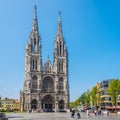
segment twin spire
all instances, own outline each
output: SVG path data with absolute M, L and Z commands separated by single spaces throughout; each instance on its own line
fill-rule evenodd
M 61 35 L 62 35 L 62 25 L 61 16 L 61 12 L 59 12 L 58 21 L 58 36 Z
M 36 4 L 34 10 L 34 15 L 33 28 L 32 29 L 33 31 L 37 31 L 38 33 L 38 24 L 37 15 L 37 11 Z M 58 35 L 62 35 L 62 25 L 61 16 L 61 12 L 59 12 L 58 21 L 58 31 L 57 35 L 60 36 Z
M 33 27 L 33 31 L 38 31 L 38 25 L 37 16 L 37 12 L 36 8 L 37 9 L 35 4 L 34 12 L 34 16 Z

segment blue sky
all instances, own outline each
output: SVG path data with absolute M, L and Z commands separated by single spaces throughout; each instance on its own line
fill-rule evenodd
M 120 79 L 120 6 L 119 8 L 120 2 L 117 0 L 0 0 L 0 94 L 3 98 L 6 97 L 15 98 L 15 99 L 19 98 L 19 93 L 23 88 L 25 72 L 25 47 L 29 40 L 30 33 L 32 29 L 33 18 L 34 10 L 35 3 L 37 7 L 37 13 L 38 19 L 39 29 L 42 39 L 42 47 L 43 63 L 46 63 L 48 53 L 53 64 L 53 58 L 54 42 L 56 37 L 57 29 L 58 16 L 58 12 L 61 11 L 62 15 L 63 34 L 65 38 L 69 53 L 69 73 L 70 95 L 70 101 L 72 101 L 79 97 L 82 93 L 96 85 L 97 82 L 101 82 L 102 80 L 116 78 Z

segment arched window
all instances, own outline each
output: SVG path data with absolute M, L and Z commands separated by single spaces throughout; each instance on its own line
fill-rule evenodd
M 57 44 L 57 55 L 59 55 L 59 50 L 58 41 Z
M 37 60 L 36 59 L 32 59 L 32 63 L 31 67 L 33 68 L 30 69 L 34 70 L 37 70 Z
M 34 71 L 34 59 L 32 62 L 32 68 Z
M 36 39 L 34 41 L 34 52 L 37 52 L 37 48 Z
M 61 62 L 60 68 L 60 72 L 63 73 L 63 63 Z
M 62 49 L 61 40 L 60 43 L 60 56 L 62 53 Z
M 58 72 L 63 73 L 63 63 L 61 62 L 59 62 L 58 67 Z
M 46 77 L 45 79 L 44 77 L 43 84 L 42 88 L 43 92 L 49 92 L 47 93 L 52 92 L 54 92 L 54 82 L 50 77 Z
M 37 59 L 36 61 L 36 71 L 37 69 Z
M 63 80 L 62 76 L 59 80 L 59 88 L 58 86 L 59 91 L 63 91 L 64 87 Z
M 32 89 L 37 89 L 37 76 L 35 74 L 32 78 Z
M 63 41 L 63 57 L 64 55 L 65 43 Z
M 58 65 L 58 72 L 60 72 L 60 62 Z

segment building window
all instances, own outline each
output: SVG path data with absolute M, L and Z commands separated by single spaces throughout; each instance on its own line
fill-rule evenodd
M 37 59 L 36 61 L 36 71 L 37 69 Z
M 34 52 L 37 52 L 37 48 L 36 39 L 34 41 Z
M 63 63 L 61 63 L 60 68 L 61 73 L 63 73 Z
M 62 54 L 62 47 L 61 46 L 62 46 L 60 41 L 60 54 L 61 56 Z
M 37 76 L 33 76 L 32 81 L 32 89 L 37 89 Z
M 102 101 L 108 100 L 106 101 L 111 101 L 111 97 L 105 97 L 101 98 L 101 102 Z
M 42 88 L 43 92 L 49 92 L 47 93 L 52 92 L 54 92 L 54 82 L 50 77 L 46 77 L 45 79 L 44 77 L 43 84 Z
M 63 73 L 63 63 L 61 62 L 59 62 L 58 68 L 58 72 Z
M 116 103 L 119 105 L 117 106 L 120 106 L 120 102 Z
M 119 95 L 117 99 L 120 100 L 120 96 Z
M 33 71 L 34 69 L 34 61 L 33 59 L 32 66 Z
M 32 70 L 37 70 L 38 66 L 37 68 L 37 60 L 36 59 L 32 59 L 32 66 L 31 64 Z
M 59 91 L 63 91 L 64 87 L 63 89 L 64 85 L 63 82 L 63 78 L 60 78 L 59 81 L 59 88 L 58 86 Z
M 58 41 L 57 43 L 57 55 L 59 55 L 59 50 L 58 47 L 59 49 L 58 45 Z
M 58 65 L 58 72 L 60 72 L 60 62 Z

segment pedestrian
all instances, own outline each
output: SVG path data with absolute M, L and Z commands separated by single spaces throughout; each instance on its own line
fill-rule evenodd
M 93 112 L 95 116 L 97 115 L 97 111 L 96 110 L 94 111 Z
M 71 113 L 71 118 L 74 118 L 75 111 L 73 110 Z
M 80 116 L 81 118 L 79 111 L 77 114 L 77 118 L 80 119 Z
M 107 115 L 108 117 L 110 113 L 108 109 L 107 111 Z
M 88 108 L 86 112 L 87 116 L 88 118 L 89 116 L 89 110 Z

